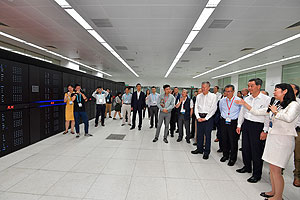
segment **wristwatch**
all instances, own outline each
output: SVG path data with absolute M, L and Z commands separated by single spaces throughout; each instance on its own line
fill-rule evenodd
M 267 134 L 268 134 L 268 131 L 262 131 Z

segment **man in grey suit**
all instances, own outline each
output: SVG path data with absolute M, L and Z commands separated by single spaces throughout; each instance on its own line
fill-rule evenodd
M 163 86 L 165 94 L 160 95 L 159 100 L 157 105 L 160 111 L 158 122 L 158 126 L 157 126 L 155 138 L 154 137 L 153 142 L 157 142 L 160 132 L 161 127 L 164 120 L 165 128 L 164 133 L 164 137 L 163 141 L 166 143 L 168 143 L 167 137 L 168 135 L 170 119 L 171 119 L 171 112 L 175 105 L 175 100 L 174 96 L 170 94 L 171 90 L 170 89 L 170 85 L 165 85 Z

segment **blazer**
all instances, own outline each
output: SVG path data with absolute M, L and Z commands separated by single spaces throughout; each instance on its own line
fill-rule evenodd
M 135 91 L 132 95 L 131 106 L 134 110 L 141 109 L 145 108 L 146 106 L 145 97 L 146 97 L 144 92 L 141 91 L 140 94 L 139 99 L 137 99 L 137 91 Z
M 298 119 L 298 117 L 300 113 L 300 106 L 298 102 L 294 101 L 293 101 L 284 109 L 280 109 L 276 115 L 276 116 L 272 115 L 272 127 L 269 131 L 269 134 L 284 135 L 295 136 L 296 138 L 297 134 L 297 133 L 295 129 L 295 125 Z M 251 109 L 250 112 L 255 115 L 270 115 L 270 114 L 266 112 L 268 108 L 264 108 L 260 109 Z

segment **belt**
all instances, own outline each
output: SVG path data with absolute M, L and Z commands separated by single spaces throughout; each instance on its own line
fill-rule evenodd
M 296 128 L 297 133 L 298 132 L 300 132 L 300 127 L 298 125 Z
M 205 118 L 207 115 L 207 113 L 199 113 L 200 118 Z
M 126 105 L 131 105 L 131 103 L 123 103 Z
M 157 105 L 150 105 L 150 107 L 157 107 Z
M 239 119 L 231 119 L 231 121 L 237 121 Z M 221 119 L 226 120 L 225 118 L 221 117 Z

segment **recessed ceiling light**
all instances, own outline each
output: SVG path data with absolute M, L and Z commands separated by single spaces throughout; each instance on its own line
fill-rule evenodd
M 258 68 L 259 68 L 270 65 L 275 64 L 281 62 L 282 62 L 293 59 L 300 58 L 300 55 L 296 55 L 294 56 L 290 56 L 292 57 L 285 58 L 278 60 L 274 61 L 259 65 L 253 66 L 248 68 L 235 71 L 221 75 L 219 75 L 211 78 L 214 79 L 215 79 L 227 76 L 234 74 L 243 72 Z
M 72 7 L 66 0 L 54 0 L 55 2 L 61 6 L 64 10 L 66 12 L 75 20 L 85 29 L 101 44 L 114 56 L 128 69 L 136 76 L 139 77 L 139 76 L 124 60 L 99 34 L 95 31 L 85 19 L 74 9 Z
M 266 51 L 270 49 L 274 48 L 281 45 L 294 40 L 300 38 L 300 33 L 299 33 L 295 35 L 272 44 L 261 49 L 255 51 L 251 53 L 236 59 L 220 66 L 202 73 L 198 75 L 193 77 L 194 78 L 196 78 L 212 72 L 228 66 L 238 62 L 245 59 L 253 56 Z
M 101 71 L 99 70 L 82 63 L 67 57 L 57 53 L 49 50 L 47 49 L 34 44 L 21 39 L 14 36 L 8 34 L 1 31 L 0 30 L 0 35 L 1 35 L 8 38 L 13 40 L 24 44 L 40 50 L 48 53 L 61 58 L 77 64 L 86 68 L 99 72 L 108 76 L 113 76 L 109 74 Z
M 183 55 L 189 46 L 193 41 L 208 19 L 214 11 L 216 7 L 217 7 L 221 0 L 209 0 L 205 7 L 201 13 L 199 17 L 184 43 L 179 51 L 177 55 L 173 61 L 166 74 L 165 73 L 165 77 L 166 79 L 177 63 Z

